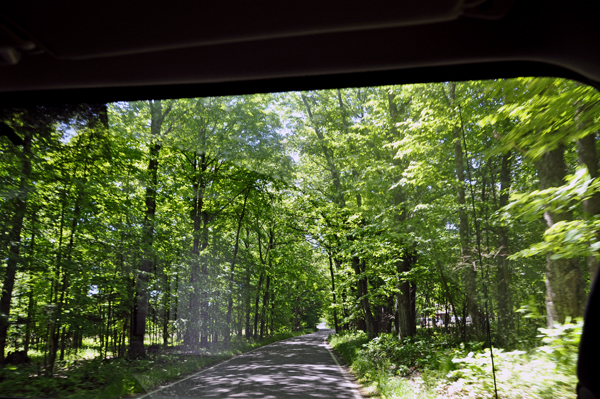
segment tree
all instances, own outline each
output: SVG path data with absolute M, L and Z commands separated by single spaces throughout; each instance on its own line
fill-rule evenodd
M 56 107 L 46 107 L 42 106 L 25 109 L 7 109 L 2 112 L 3 123 L 14 130 L 17 137 L 22 136 L 22 147 L 19 156 L 21 166 L 16 191 L 13 202 L 13 213 L 10 231 L 8 235 L 9 251 L 6 271 L 3 282 L 2 295 L 0 299 L 0 364 L 4 362 L 4 354 L 9 323 L 12 296 L 18 264 L 23 262 L 20 256 L 23 224 L 27 209 L 29 196 L 32 189 L 31 181 L 32 173 L 32 159 L 34 155 L 34 145 L 48 139 L 52 133 L 55 122 L 72 125 L 87 125 L 91 128 L 107 123 L 105 106 L 83 105 Z M 10 123 L 11 127 L 5 123 Z
M 146 322 L 148 310 L 148 280 L 153 268 L 154 253 L 152 248 L 154 239 L 156 208 L 156 194 L 158 187 L 158 180 L 159 158 L 162 145 L 162 136 L 168 134 L 172 127 L 170 127 L 163 131 L 163 126 L 173 106 L 172 102 L 163 109 L 161 100 L 152 100 L 147 103 L 150 121 L 150 137 L 147 173 L 145 184 L 146 188 L 145 201 L 146 209 L 143 222 L 142 243 L 143 252 L 138 271 L 135 296 L 132 312 L 132 324 L 128 356 L 132 358 L 141 358 L 145 357 L 144 339 L 146 334 Z

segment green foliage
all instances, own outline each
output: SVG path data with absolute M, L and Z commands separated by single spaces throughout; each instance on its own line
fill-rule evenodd
M 447 336 L 439 335 L 432 336 L 426 335 L 419 335 L 412 337 L 408 337 L 400 341 L 392 334 L 383 334 L 362 347 L 361 355 L 370 359 L 381 368 L 386 364 L 392 368 L 397 375 L 408 375 L 417 369 L 436 369 L 443 366 L 448 356 L 448 350 L 455 346 L 456 342 Z
M 331 336 L 330 341 L 332 346 L 350 366 L 352 371 L 366 383 L 373 383 L 381 395 L 386 398 L 434 397 L 441 394 L 449 397 L 494 396 L 492 365 L 489 348 L 482 349 L 473 343 L 469 352 L 462 346 L 443 337 L 418 337 L 402 342 L 388 335 L 369 341 L 364 333 L 344 333 Z M 575 369 L 577 349 L 582 329 L 582 322 L 566 323 L 553 329 L 540 329 L 541 347 L 527 351 L 518 350 L 510 351 L 494 348 L 494 360 L 499 398 L 573 398 L 576 384 Z
M 566 184 L 559 187 L 553 187 L 543 190 L 535 190 L 528 193 L 521 194 L 517 193 L 511 193 L 511 203 L 501 210 L 505 213 L 505 219 L 516 218 L 522 218 L 529 221 L 536 220 L 543 216 L 543 212 L 550 211 L 556 213 L 572 211 L 580 205 L 582 201 L 588 199 L 600 190 L 600 179 L 591 179 L 590 175 L 586 167 L 579 167 L 574 174 L 566 176 Z
M 575 370 L 578 346 L 582 330 L 582 320 L 575 323 L 568 322 L 551 329 L 540 328 L 542 345 L 536 349 L 528 352 L 522 351 L 516 351 L 506 352 L 501 349 L 494 348 L 494 361 L 496 372 L 496 378 L 499 396 L 505 398 L 535 397 L 540 398 L 573 398 L 575 394 L 575 386 L 577 381 Z M 437 390 L 456 395 L 463 394 L 470 392 L 493 394 L 492 364 L 490 354 L 490 349 L 479 352 L 470 352 L 465 356 L 451 360 L 457 365 L 457 369 L 447 374 L 449 384 L 441 383 Z
M 486 89 L 493 95 L 503 99 L 503 105 L 495 112 L 485 116 L 481 121 L 482 126 L 498 124 L 505 120 L 511 120 L 516 121 L 506 135 L 502 133 L 502 149 L 518 146 L 525 152 L 527 157 L 536 159 L 549 150 L 555 149 L 558 145 L 568 143 L 597 131 L 599 121 L 592 115 L 597 115 L 600 104 L 600 93 L 592 87 L 575 82 L 562 79 L 544 78 L 520 78 L 508 80 L 499 80 Z
M 429 338 L 417 338 L 403 344 L 391 335 L 384 335 L 369 341 L 365 333 L 343 333 L 330 336 L 330 344 L 341 356 L 359 378 L 367 383 L 373 383 L 378 391 L 383 397 L 392 398 L 435 397 L 431 388 L 419 375 L 419 371 L 426 369 L 428 365 L 436 363 L 436 367 L 440 357 L 436 350 L 444 346 L 442 342 L 434 343 L 435 339 Z M 402 377 L 411 376 L 414 378 L 408 379 Z
M 545 231 L 543 237 L 544 241 L 533 245 L 529 248 L 520 251 L 510 256 L 512 260 L 522 257 L 529 257 L 547 253 L 551 253 L 550 258 L 553 259 L 587 257 L 592 255 L 597 256 L 600 249 L 600 243 L 597 239 L 597 235 L 600 230 L 600 219 L 594 217 L 594 220 L 584 220 L 562 221 L 556 223 Z
M 560 187 L 554 187 L 544 190 L 535 190 L 529 193 L 521 194 L 511 193 L 511 203 L 502 209 L 505 220 L 523 219 L 533 221 L 542 217 L 545 212 L 550 211 L 556 213 L 571 212 L 581 206 L 582 201 L 589 199 L 600 190 L 600 180 L 590 178 L 587 168 L 583 167 L 578 169 L 575 174 L 567 176 L 565 185 Z M 510 255 L 510 259 L 515 259 L 549 253 L 553 259 L 585 257 L 598 254 L 600 243 L 597 239 L 600 228 L 600 220 L 597 215 L 589 218 L 556 222 L 543 233 L 543 241 Z
M 573 324 L 569 318 L 564 324 L 556 324 L 552 329 L 544 328 L 539 328 L 541 335 L 537 336 L 542 340 L 543 344 L 538 350 L 546 354 L 551 361 L 555 362 L 557 370 L 569 375 L 575 375 L 576 371 L 577 357 L 580 339 L 583 329 L 583 320 L 579 319 Z
M 420 328 L 418 335 L 398 341 L 391 333 L 400 323 L 396 301 L 410 290 L 416 319 L 442 314 L 476 318 L 487 304 L 495 339 L 527 349 L 540 344 L 537 329 L 545 321 L 545 258 L 536 255 L 551 253 L 550 259 L 598 257 L 600 218 L 583 212 L 581 205 L 597 196 L 600 182 L 578 165 L 577 141 L 598 131 L 600 104 L 597 90 L 563 79 L 522 78 L 510 80 L 458 82 L 189 99 L 160 100 L 114 103 L 90 116 L 70 117 L 41 108 L 1 112 L 0 119 L 31 139 L 29 152 L 0 138 L 0 277 L 4 288 L 12 286 L 8 265 L 13 258 L 17 263 L 10 309 L 5 353 L 27 347 L 30 355 L 56 356 L 56 376 L 67 376 L 83 386 L 112 387 L 113 397 L 173 378 L 184 369 L 161 377 L 155 362 L 135 365 L 156 377 L 124 378 L 133 366 L 126 362 L 132 316 L 142 292 L 148 297 L 145 344 L 179 346 L 187 332 L 200 328 L 204 345 L 215 348 L 225 339 L 248 335 L 244 348 L 258 337 L 315 325 L 321 316 L 349 331 L 332 338 L 332 343 L 362 377 L 375 381 L 382 391 L 431 392 L 430 380 L 464 368 L 463 382 L 484 375 L 489 366 L 478 342 L 485 339 L 481 322 L 466 326 L 464 336 L 457 326 Z M 562 365 L 574 352 L 566 329 L 560 344 L 547 343 L 545 355 L 498 351 L 499 365 L 526 364 L 533 358 Z M 569 175 L 561 186 L 539 191 L 539 158 L 547 151 L 561 147 Z M 33 394 L 73 390 L 62 379 L 39 378 L 31 386 Z M 359 332 L 370 313 L 381 334 L 374 341 Z M 565 217 L 546 230 L 541 218 L 549 211 Z M 168 357 L 150 360 L 168 365 L 165 370 L 179 370 Z M 53 364 L 27 373 L 52 373 Z M 95 378 L 82 377 L 95 368 L 100 370 Z M 202 367 L 190 360 L 180 367 Z M 521 313 L 514 310 L 527 297 Z M 4 232 L 19 232 L 19 238 Z

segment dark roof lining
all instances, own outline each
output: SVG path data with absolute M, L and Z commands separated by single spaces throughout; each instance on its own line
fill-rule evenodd
M 519 76 L 560 76 L 595 85 L 600 81 L 600 54 L 597 50 L 600 34 L 596 16 L 600 10 L 600 3 L 575 0 L 567 6 L 559 0 L 524 0 L 516 2 L 508 15 L 500 20 L 488 21 L 464 17 L 441 23 L 366 30 L 314 34 L 193 47 L 74 61 L 60 60 L 48 54 L 24 56 L 19 64 L 0 69 L 0 103 L 6 105 L 45 102 L 92 102 L 236 94 L 277 91 L 438 81 L 503 78 Z M 90 44 L 90 52 L 102 50 L 103 43 L 98 49 Z M 167 21 L 167 27 L 175 27 L 177 21 Z M 95 39 L 102 43 L 102 30 Z M 113 31 L 107 38 L 116 38 Z
M 600 54 L 589 49 L 598 47 L 590 27 L 581 28 L 574 37 L 563 39 L 557 31 L 536 31 L 524 36 L 527 22 L 511 25 L 513 31 L 506 31 L 506 24 L 498 21 L 489 22 L 464 19 L 430 26 L 378 29 L 369 31 L 326 34 L 199 47 L 108 58 L 97 60 L 61 61 L 46 55 L 26 57 L 18 65 L 3 68 L 0 77 L 0 92 L 146 86 L 219 84 L 227 82 L 263 80 L 396 70 L 430 70 L 434 67 L 446 68 L 453 65 L 488 64 L 507 62 L 536 62 L 562 66 L 592 81 L 600 81 Z M 493 77 L 503 77 L 500 71 Z
M 452 81 L 485 80 L 529 76 L 558 77 L 576 80 L 600 89 L 599 84 L 569 69 L 545 63 L 526 61 L 508 61 L 504 62 L 479 63 L 405 69 L 306 76 L 195 84 L 179 84 L 115 87 L 47 90 L 0 93 L 0 106 L 5 107 L 23 106 L 43 104 L 82 103 L 103 103 L 121 101 L 237 95 L 272 92 L 295 91 L 341 88 Z
M 347 31 L 426 24 L 456 19 L 462 14 L 463 0 L 420 0 L 416 1 L 374 0 L 367 3 L 361 0 L 347 0 L 343 2 L 316 0 L 282 3 L 278 0 L 262 0 L 258 3 L 239 0 L 224 2 L 206 2 L 174 1 L 167 4 L 160 0 L 130 1 L 106 0 L 96 7 L 79 0 L 64 0 L 59 8 L 54 3 L 31 0 L 5 0 L 0 9 L 0 17 L 34 40 L 51 55 L 58 59 L 86 59 L 120 55 L 126 55 L 227 43 Z

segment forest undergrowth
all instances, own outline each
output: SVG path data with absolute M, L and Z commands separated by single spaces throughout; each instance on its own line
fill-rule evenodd
M 271 343 L 296 336 L 314 332 L 314 328 L 299 331 L 282 332 L 258 342 L 249 341 L 243 338 L 237 338 L 232 340 L 228 349 L 221 347 L 199 354 L 179 353 L 168 348 L 157 353 L 149 353 L 144 359 L 134 360 L 123 358 L 102 359 L 98 357 L 91 359 L 84 358 L 86 354 L 94 352 L 92 347 L 78 353 L 82 357 L 76 360 L 73 355 L 63 362 L 58 363 L 53 377 L 47 376 L 42 369 L 43 355 L 31 357 L 32 362 L 28 364 L 7 366 L 0 369 L 0 392 L 6 396 L 22 397 L 85 399 L 110 399 L 126 397 L 151 391 L 162 385 L 178 380 L 229 358 Z
M 435 332 L 430 333 L 422 328 L 417 335 L 399 341 L 393 334 L 384 334 L 370 341 L 364 332 L 343 332 L 329 336 L 330 344 L 341 356 L 362 384 L 373 389 L 377 396 L 387 399 L 440 398 L 495 398 L 490 349 L 484 347 L 484 342 L 471 342 L 466 346 L 450 335 Z M 493 348 L 498 397 L 503 399 L 532 398 L 576 398 L 576 370 L 577 354 L 583 323 L 579 320 L 575 322 L 567 322 L 552 329 L 540 328 L 536 347 L 508 350 L 500 348 Z

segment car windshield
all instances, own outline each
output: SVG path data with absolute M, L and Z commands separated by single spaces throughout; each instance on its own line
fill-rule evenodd
M 179 397 L 357 397 L 358 393 L 391 397 L 473 397 L 538 398 L 575 397 L 575 365 L 585 303 L 600 257 L 600 196 L 598 175 L 597 134 L 600 127 L 600 95 L 594 88 L 569 80 L 553 78 L 517 78 L 513 79 L 368 87 L 202 98 L 167 99 L 99 104 L 46 105 L 0 109 L 0 285 L 0 397 L 72 398 Z

